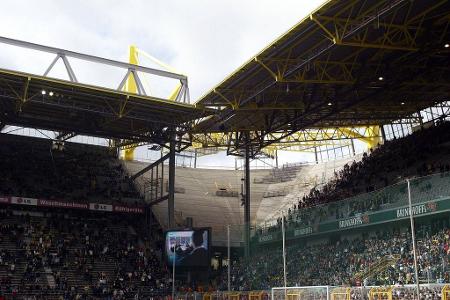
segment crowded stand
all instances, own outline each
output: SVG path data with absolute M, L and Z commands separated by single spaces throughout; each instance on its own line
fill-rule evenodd
M 413 254 L 411 246 L 410 233 L 396 229 L 390 231 L 378 232 L 370 236 L 364 235 L 353 240 L 347 239 L 332 242 L 308 245 L 295 244 L 287 247 L 286 251 L 287 267 L 287 286 L 319 286 L 323 285 L 338 286 L 359 286 L 390 285 L 399 286 L 415 283 Z M 283 286 L 283 261 L 281 248 L 272 249 L 271 248 L 259 249 L 249 258 L 233 262 L 231 270 L 231 286 L 235 291 L 258 290 L 269 290 L 273 287 Z M 417 240 L 419 278 L 432 283 L 450 283 L 450 270 L 449 266 L 450 254 L 450 234 L 449 219 L 433 226 L 433 231 L 425 233 Z M 357 277 L 379 261 L 388 258 L 392 258 L 383 270 L 364 278 Z M 222 280 L 221 288 L 226 290 L 226 280 Z
M 23 205 L 12 201 L 14 197 L 44 199 L 82 203 L 104 203 L 139 206 L 144 206 L 142 199 L 115 155 L 106 148 L 66 143 L 63 148 L 55 149 L 50 141 L 19 137 L 8 137 L 1 135 L 0 182 L 0 248 L 0 294 L 15 299 L 74 299 L 146 299 L 170 295 L 172 286 L 171 270 L 163 263 L 163 245 L 161 228 L 149 231 L 142 211 L 137 219 L 133 213 L 118 213 L 113 208 L 89 206 L 85 210 Z M 288 227 L 312 226 L 331 218 L 335 220 L 377 210 L 399 200 L 394 197 L 358 197 L 390 186 L 407 178 L 440 173 L 439 180 L 448 181 L 450 168 L 450 123 L 445 122 L 435 127 L 416 132 L 402 139 L 389 141 L 364 155 L 361 161 L 345 166 L 330 182 L 302 197 L 285 218 Z M 402 225 L 371 229 L 352 236 L 341 235 L 337 238 L 291 240 L 286 249 L 288 286 L 402 286 L 416 283 L 413 254 L 408 226 Z M 282 253 L 278 246 L 270 244 L 266 247 L 256 247 L 248 258 L 234 258 L 231 264 L 231 288 L 235 291 L 265 290 L 284 285 Z M 450 283 L 450 220 L 446 213 L 426 229 L 419 227 L 417 231 L 418 272 L 421 282 L 441 284 Z M 222 268 L 207 290 L 227 290 L 226 271 Z M 393 299 L 410 299 L 412 291 L 396 289 Z M 177 285 L 179 293 L 198 289 L 181 280 Z M 434 299 L 439 292 L 437 288 L 424 291 L 429 299 Z M 348 199 L 345 211 L 337 204 L 339 200 Z M 421 189 L 424 194 L 430 193 L 431 186 L 427 184 Z M 282 222 L 280 218 L 277 225 L 267 230 L 279 230 Z
M 313 188 L 309 194 L 302 197 L 284 218 L 287 229 L 292 227 L 313 226 L 321 222 L 357 216 L 384 208 L 395 207 L 397 201 L 406 201 L 406 186 L 394 185 L 407 179 L 433 175 L 447 188 L 450 168 L 450 122 L 442 122 L 437 126 L 419 131 L 401 139 L 394 139 L 363 155 L 362 160 L 346 166 L 340 171 L 335 173 L 335 178 L 320 188 Z M 414 262 L 409 227 L 403 225 L 394 229 L 383 229 L 369 236 L 366 232 L 356 238 L 331 239 L 326 242 L 312 243 L 301 241 L 291 243 L 286 249 L 287 265 L 287 286 L 317 286 L 321 285 L 340 286 L 402 286 L 416 283 L 414 272 Z M 233 261 L 231 271 L 231 288 L 236 291 L 259 290 L 269 290 L 273 287 L 283 286 L 283 265 L 281 248 L 275 248 L 269 246 L 255 249 L 251 257 Z M 450 282 L 450 238 L 449 221 L 448 217 L 440 223 L 436 221 L 432 230 L 418 230 L 422 233 L 417 241 L 419 280 L 423 283 L 445 284 Z M 414 196 L 424 196 L 431 201 L 434 194 L 432 185 L 425 180 L 424 187 L 417 183 L 418 191 Z M 397 289 L 393 293 L 393 299 L 413 299 L 414 289 Z M 276 226 L 256 229 L 256 237 L 280 230 L 283 221 L 279 217 Z M 439 299 L 442 287 L 434 288 L 427 288 L 422 295 L 427 295 L 427 299 Z M 219 285 L 221 289 L 227 289 L 226 282 L 221 278 Z M 366 273 L 371 269 L 378 271 L 373 274 Z M 394 197 L 398 192 L 402 197 Z M 356 296 L 351 299 L 362 299 Z
M 139 195 L 115 154 L 105 147 L 70 143 L 56 143 L 48 140 L 2 134 L 0 138 L 0 205 L 0 294 L 15 299 L 24 299 L 28 296 L 32 299 L 104 299 L 125 299 L 137 297 L 141 299 L 152 296 L 166 294 L 169 280 L 164 266 L 161 262 L 162 229 L 155 225 L 150 233 L 147 229 L 143 198 Z
M 107 148 L 98 146 L 70 143 L 54 143 L 50 140 L 1 134 L 0 139 L 0 175 L 1 179 L 0 184 L 1 196 L 10 196 L 82 202 L 93 201 L 106 201 L 114 203 L 125 203 L 137 205 L 141 202 L 141 196 L 136 191 L 116 155 Z
M 152 296 L 166 294 L 169 281 L 165 268 L 161 263 L 161 257 L 159 241 L 151 235 L 138 235 L 136 228 L 144 226 L 132 217 L 105 215 L 97 213 L 70 213 L 66 211 L 20 211 L 8 209 L 1 209 L 0 236 L 0 271 L 1 293 L 5 295 L 32 295 L 41 297 L 40 299 L 102 299 L 127 299 L 137 297 L 141 299 Z
M 392 204 L 397 199 L 388 198 L 384 195 L 378 195 L 363 201 L 357 197 L 366 193 L 375 193 L 381 189 L 410 178 L 439 173 L 448 173 L 450 169 L 450 122 L 446 121 L 430 128 L 417 131 L 410 135 L 403 138 L 387 141 L 382 145 L 364 154 L 361 161 L 354 161 L 351 165 L 346 164 L 342 170 L 335 172 L 335 176 L 323 186 L 312 188 L 308 195 L 299 195 L 298 202 L 288 210 L 286 224 L 293 226 L 310 225 L 331 218 L 337 219 L 352 216 L 369 211 L 374 211 L 387 202 Z M 348 207 L 345 208 L 345 216 L 337 201 L 349 199 Z M 277 230 L 281 225 L 281 218 L 279 218 L 276 226 L 268 230 Z M 312 207 L 316 208 L 314 212 L 308 209 Z

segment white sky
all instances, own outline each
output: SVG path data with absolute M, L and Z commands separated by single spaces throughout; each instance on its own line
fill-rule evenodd
M 136 0 L 132 1 L 102 0 L 79 1 L 47 0 L 3 0 L 0 12 L 0 36 L 8 37 L 127 62 L 129 45 L 134 44 L 143 50 L 188 76 L 192 103 L 225 77 L 322 4 L 324 0 L 208 0 Z M 38 74 L 42 74 L 53 59 L 52 55 L 38 55 L 34 52 L 21 50 L 10 46 L 0 45 L 0 67 Z M 75 61 L 71 62 L 79 80 L 84 83 L 97 84 L 110 87 L 117 87 L 124 73 L 120 70 L 115 72 Z M 221 165 L 234 166 L 234 158 L 227 158 L 223 155 L 204 157 L 198 161 L 208 165 Z M 169 90 L 158 90 L 159 86 L 167 86 L 166 82 L 160 82 L 151 78 L 147 80 L 151 90 L 167 95 Z M 290 154 L 279 162 L 304 160 L 307 155 Z M 49 75 L 65 78 L 65 72 L 61 64 Z M 141 64 L 154 67 L 149 60 L 142 60 Z M 144 152 L 143 157 L 150 155 Z

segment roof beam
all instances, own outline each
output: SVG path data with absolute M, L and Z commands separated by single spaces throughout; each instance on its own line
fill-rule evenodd
M 4 37 L 0 35 L 0 43 L 7 44 L 23 48 L 26 48 L 38 51 L 56 54 L 57 55 L 76 58 L 84 61 L 88 61 L 112 66 L 122 68 L 127 70 L 131 70 L 138 71 L 158 76 L 172 78 L 181 80 L 181 79 L 185 80 L 188 78 L 184 75 L 175 73 L 136 65 L 117 61 L 96 56 L 85 54 L 80 53 L 59 48 L 51 47 L 42 45 L 19 40 Z
M 74 132 L 61 132 L 56 136 L 56 140 L 62 141 L 66 141 L 76 136 L 77 134 Z

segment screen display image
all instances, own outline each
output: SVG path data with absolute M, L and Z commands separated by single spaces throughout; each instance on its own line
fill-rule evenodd
M 209 267 L 209 230 L 204 228 L 202 229 L 198 229 L 182 231 L 170 231 L 166 232 L 166 238 L 165 245 L 166 257 L 168 265 L 172 266 L 172 265 L 175 260 L 175 267 Z

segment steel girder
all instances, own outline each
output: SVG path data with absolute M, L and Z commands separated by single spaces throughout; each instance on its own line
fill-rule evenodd
M 377 127 L 371 126 L 364 127 L 334 128 L 313 128 L 301 130 L 285 137 L 280 139 L 285 133 L 281 132 L 268 134 L 264 139 L 271 140 L 277 140 L 277 142 L 271 143 L 270 147 L 282 149 L 307 148 L 318 147 L 326 145 L 332 146 L 337 145 L 341 146 L 344 144 L 349 145 L 351 139 L 357 139 L 366 143 L 371 147 L 380 141 L 381 136 Z M 241 138 L 237 132 L 228 134 L 216 133 L 209 133 L 192 135 L 193 148 L 203 148 L 226 149 L 230 147 Z M 349 142 L 341 142 L 347 140 Z
M 169 101 L 147 96 L 142 96 L 66 81 L 12 71 L 0 70 L 0 119 L 3 123 L 16 126 L 43 129 L 60 132 L 61 138 L 69 138 L 75 134 L 79 134 L 114 139 L 131 140 L 137 143 L 143 142 L 164 144 L 169 140 L 168 129 L 175 130 L 180 135 L 187 133 L 192 126 L 194 120 L 208 114 L 204 110 L 200 110 L 191 105 Z
M 196 125 L 194 132 L 224 132 L 228 134 L 228 153 L 239 155 L 246 146 L 255 147 L 255 151 L 276 143 L 301 130 L 312 128 L 382 125 L 404 118 L 430 105 L 434 101 L 448 95 L 450 88 L 448 82 L 450 75 L 446 65 L 450 64 L 448 51 L 443 48 L 444 42 L 450 39 L 449 33 L 450 8 L 448 1 L 332 1 L 327 3 L 228 77 L 198 101 L 198 105 L 217 108 L 217 115 Z M 251 132 L 249 141 L 242 138 L 241 131 Z

